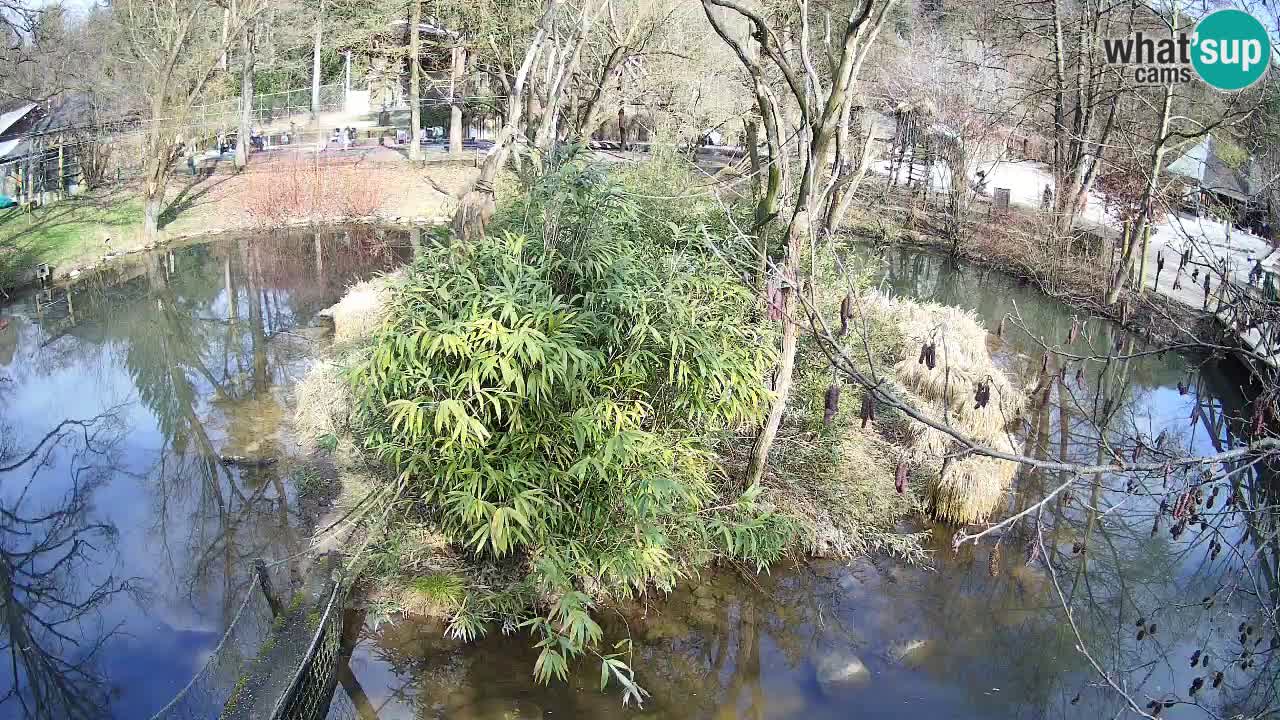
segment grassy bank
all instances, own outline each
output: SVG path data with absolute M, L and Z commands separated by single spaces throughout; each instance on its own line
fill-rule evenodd
M 113 187 L 85 193 L 38 209 L 32 214 L 23 213 L 16 209 L 0 212 L 0 280 L 41 263 L 46 263 L 56 268 L 98 259 L 103 255 L 126 244 L 141 228 L 141 203 L 135 193 L 124 187 Z
M 464 163 L 436 163 L 418 167 L 405 162 L 388 161 L 353 164 L 352 157 L 332 160 L 332 166 L 270 160 L 255 161 L 247 172 L 192 179 L 185 175 L 175 175 L 169 182 L 158 242 L 215 232 L 247 230 L 307 222 L 336 222 L 373 215 L 387 221 L 436 220 L 449 215 L 454 203 L 471 181 L 476 169 Z M 142 198 L 138 185 L 121 182 L 41 207 L 31 216 L 15 209 L 0 212 L 0 288 L 43 262 L 53 266 L 55 277 L 99 264 L 106 254 L 142 251 Z M 335 199 L 334 207 L 292 207 L 287 201 L 300 184 L 323 183 L 322 196 Z

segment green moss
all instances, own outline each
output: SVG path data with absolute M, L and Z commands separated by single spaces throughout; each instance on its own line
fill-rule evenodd
M 247 671 L 239 677 L 220 715 L 221 718 L 233 716 L 236 711 L 242 695 L 248 683 L 250 675 Z
M 1218 135 L 1214 135 L 1213 152 L 1223 163 L 1234 170 L 1241 170 L 1249 160 L 1249 153 L 1229 138 L 1225 138 Z

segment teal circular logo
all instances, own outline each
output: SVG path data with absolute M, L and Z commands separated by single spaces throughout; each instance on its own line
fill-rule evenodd
M 1265 73 L 1271 58 L 1271 44 L 1266 29 L 1259 20 L 1248 13 L 1234 9 L 1224 9 L 1209 14 L 1197 24 L 1192 41 L 1192 64 L 1201 79 L 1218 90 L 1231 91 L 1243 89 L 1258 81 Z

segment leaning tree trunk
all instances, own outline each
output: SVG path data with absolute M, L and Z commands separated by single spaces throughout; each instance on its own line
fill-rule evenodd
M 776 301 L 780 310 L 782 326 L 781 352 L 776 370 L 776 380 L 773 388 L 774 398 L 764 425 L 758 433 L 752 450 L 746 485 L 750 486 L 759 483 L 764 477 L 770 451 L 779 430 L 793 382 L 795 362 L 800 326 L 796 317 L 797 307 L 794 295 L 799 292 L 798 277 L 800 269 L 800 253 L 807 244 L 807 238 L 811 231 L 811 222 L 809 212 L 801 207 L 793 217 L 787 236 L 787 249 L 784 264 L 783 286 Z
M 410 7 L 410 17 L 409 28 L 410 38 L 408 52 L 408 57 L 410 65 L 409 96 L 410 109 L 411 141 L 409 151 L 409 159 L 415 161 L 421 158 L 421 144 L 419 140 L 419 134 L 421 125 L 420 82 L 420 36 L 419 27 L 421 23 L 421 0 L 412 0 Z
M 603 99 L 609 84 L 613 82 L 620 73 L 629 51 L 624 45 L 618 45 L 613 48 L 592 91 L 585 104 L 581 118 L 575 113 L 578 134 L 577 139 L 582 146 L 588 145 L 601 122 L 601 117 L 604 104 Z
M 556 11 L 558 0 L 547 0 L 542 18 L 526 51 L 526 55 L 517 73 L 508 95 L 505 121 L 492 148 L 488 152 L 474 186 L 462 197 L 452 222 L 452 235 L 463 242 L 475 241 L 484 235 L 486 225 L 492 217 L 496 207 L 494 182 L 510 151 L 511 146 L 520 130 L 522 113 L 524 106 L 522 99 L 528 75 L 541 50 L 547 31 Z
M 1105 302 L 1109 305 L 1115 304 L 1119 299 L 1125 286 L 1125 281 L 1132 269 L 1135 259 L 1143 251 L 1133 252 L 1142 245 L 1138 240 L 1145 237 L 1150 220 L 1154 198 L 1158 188 L 1160 171 L 1166 151 L 1170 124 L 1173 92 L 1171 86 L 1165 86 L 1163 100 L 1161 117 L 1147 172 L 1147 177 L 1140 206 L 1141 210 L 1132 239 L 1124 250 L 1122 257 L 1105 297 Z M 1142 278 L 1138 278 L 1138 285 L 1142 285 Z
M 241 114 L 236 146 L 235 161 L 236 170 L 240 170 L 247 166 L 249 151 L 250 134 L 252 129 L 252 120 L 254 93 L 255 39 L 254 22 L 250 21 L 246 23 L 242 39 L 241 96 Z
M 883 0 L 872 17 L 872 1 L 866 4 L 860 17 L 846 32 L 837 67 L 833 71 L 831 88 L 824 103 L 812 105 L 805 114 L 810 138 L 805 151 L 805 164 L 797 196 L 796 205 L 787 233 L 787 247 L 780 280 L 783 288 L 778 298 L 783 322 L 781 349 L 774 390 L 775 396 L 765 423 L 758 434 L 752 450 L 746 483 L 748 487 L 760 483 L 765 473 L 771 448 L 779 429 L 793 381 L 799 328 L 795 298 L 803 290 L 799 281 L 802 265 L 802 254 L 813 236 L 813 216 L 828 199 L 820 181 L 828 163 L 828 151 L 841 122 L 845 104 L 853 102 L 853 92 L 863 61 L 896 0 Z M 708 6 L 720 0 L 702 0 L 709 18 L 719 34 L 734 50 L 749 71 L 754 65 L 740 45 L 736 45 L 718 25 Z M 798 103 L 807 102 L 807 93 L 798 83 L 792 89 Z

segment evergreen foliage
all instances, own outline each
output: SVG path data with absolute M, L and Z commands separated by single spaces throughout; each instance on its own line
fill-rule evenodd
M 589 613 L 598 600 L 674 586 L 684 572 L 717 558 L 733 558 L 763 569 L 782 554 L 792 538 L 793 525 L 760 500 L 760 487 L 737 488 L 717 462 L 717 447 L 733 429 L 759 424 L 769 397 L 763 381 L 773 362 L 768 332 L 753 315 L 753 297 L 703 243 L 712 229 L 657 221 L 659 208 L 572 159 L 546 177 L 482 240 L 467 247 L 443 244 L 423 249 L 394 293 L 390 319 L 352 378 L 369 446 L 395 469 L 416 512 L 433 517 L 453 543 L 467 546 L 479 561 L 519 560 L 529 575 L 523 594 L 546 613 L 514 618 L 538 635 L 542 654 L 534 671 L 541 680 L 565 676 L 570 658 L 599 647 L 602 632 Z M 452 629 L 463 637 L 483 632 L 483 619 L 514 620 L 505 612 L 521 605 L 492 599 L 466 602 Z M 636 700 L 642 696 L 618 654 L 599 654 L 603 681 L 616 676 Z

